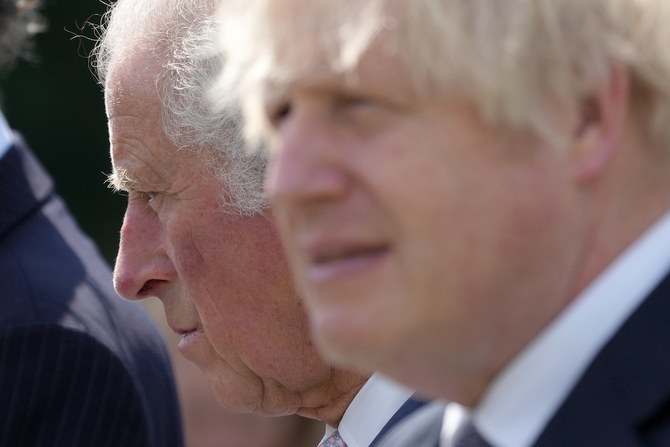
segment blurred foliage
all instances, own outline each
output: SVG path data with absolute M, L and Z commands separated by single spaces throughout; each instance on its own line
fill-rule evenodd
M 115 195 L 104 185 L 105 176 L 110 170 L 107 129 L 102 92 L 93 75 L 88 56 L 94 46 L 94 32 L 87 22 L 98 23 L 107 6 L 98 0 L 42 0 L 42 14 L 47 23 L 46 31 L 35 36 L 31 57 L 17 61 L 12 70 L 3 74 L 0 84 L 2 109 L 11 127 L 21 133 L 55 179 L 57 190 L 65 200 L 81 226 L 97 243 L 106 259 L 112 263 L 118 244 L 118 235 L 126 199 Z

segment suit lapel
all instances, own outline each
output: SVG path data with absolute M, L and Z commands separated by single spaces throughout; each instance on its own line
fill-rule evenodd
M 387 432 L 395 426 L 401 421 L 428 403 L 427 401 L 424 401 L 414 397 L 410 397 L 391 418 L 375 438 L 370 445 L 370 447 L 376 446 L 380 440 L 385 436 Z
M 670 445 L 669 431 L 670 415 L 668 408 L 670 401 L 670 275 L 661 283 L 624 324 L 596 357 L 536 442 L 537 447 L 576 445 L 591 446 L 602 445 L 631 446 L 646 445 L 649 440 L 660 439 L 658 445 Z
M 40 207 L 42 203 L 50 197 L 53 192 L 53 182 L 34 156 L 29 151 L 22 140 L 18 138 L 13 146 L 0 160 L 0 239 L 12 228 L 28 214 Z
M 439 400 L 416 406 L 413 411 L 407 413 L 403 418 L 399 418 L 393 426 L 389 420 L 388 429 L 382 431 L 369 447 L 403 447 L 407 446 L 416 447 L 438 447 L 439 440 L 445 408 L 445 404 Z

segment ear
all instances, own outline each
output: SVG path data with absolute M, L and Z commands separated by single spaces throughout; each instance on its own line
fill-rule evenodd
M 630 75 L 627 67 L 621 64 L 614 64 L 611 69 L 610 78 L 597 85 L 593 90 L 591 95 L 583 100 L 579 118 L 579 123 L 574 134 L 573 149 L 573 170 L 576 181 L 580 183 L 587 183 L 597 178 L 612 159 L 619 144 L 628 109 L 630 81 Z

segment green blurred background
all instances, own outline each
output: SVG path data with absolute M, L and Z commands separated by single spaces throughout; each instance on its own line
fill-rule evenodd
M 111 263 L 115 257 L 119 233 L 126 198 L 113 194 L 104 184 L 106 174 L 110 169 L 107 132 L 102 93 L 92 74 L 88 57 L 93 47 L 93 32 L 90 26 L 84 27 L 87 21 L 100 24 L 100 16 L 107 8 L 100 0 L 42 0 L 41 12 L 48 25 L 47 31 L 35 36 L 31 60 L 18 60 L 12 70 L 3 74 L 0 80 L 1 107 L 11 127 L 21 133 L 55 179 L 57 189 L 83 228 L 98 244 L 106 259 Z

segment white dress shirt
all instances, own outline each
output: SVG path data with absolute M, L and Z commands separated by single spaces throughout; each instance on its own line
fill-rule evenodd
M 479 405 L 470 413 L 479 432 L 496 447 L 527 447 L 535 441 L 595 356 L 667 274 L 670 269 L 670 211 L 655 223 L 647 232 L 630 246 L 577 297 L 541 334 L 504 368 L 486 392 Z M 461 417 L 470 412 L 456 404 L 450 404 L 444 418 L 441 445 L 448 447 L 451 433 Z
M 4 116 L 0 110 L 0 158 L 2 158 L 12 145 L 12 133 L 6 120 Z
M 375 373 L 370 377 L 357 394 L 345 412 L 339 425 L 338 430 L 343 440 L 348 447 L 368 447 L 387 423 L 414 392 L 410 389 L 402 386 L 378 373 Z M 335 428 L 327 426 L 324 439 L 331 435 Z

